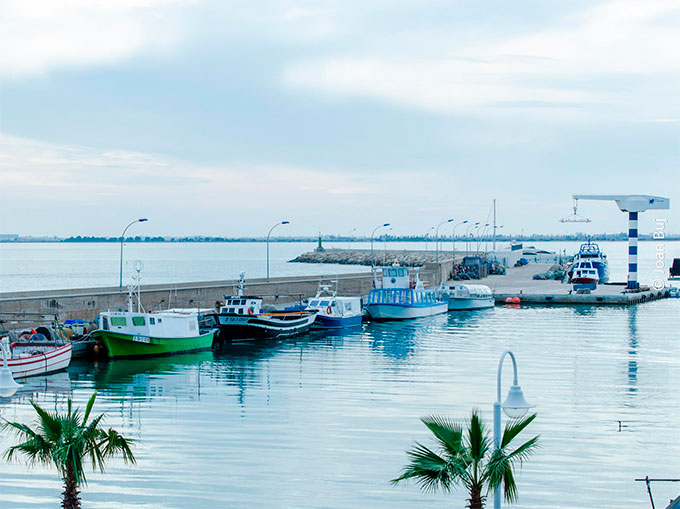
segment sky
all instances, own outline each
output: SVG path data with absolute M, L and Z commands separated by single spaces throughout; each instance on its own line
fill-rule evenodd
M 572 213 L 572 194 L 649 194 L 671 198 L 671 210 L 641 214 L 641 232 L 651 232 L 656 218 L 668 219 L 667 231 L 680 233 L 680 228 L 680 99 L 680 4 L 677 0 L 611 1 L 301 0 L 208 1 L 200 0 L 0 0 L 0 232 L 27 235 L 119 235 L 124 226 L 137 217 L 150 218 L 130 233 L 145 235 L 263 236 L 277 221 L 291 221 L 276 231 L 281 235 L 349 234 L 368 236 L 379 223 L 391 222 L 394 234 L 424 234 L 430 227 L 448 219 L 487 222 L 493 198 L 497 199 L 497 218 L 505 233 L 624 232 L 627 220 L 613 202 L 580 201 L 578 213 L 593 220 L 588 224 L 562 224 L 558 220 Z

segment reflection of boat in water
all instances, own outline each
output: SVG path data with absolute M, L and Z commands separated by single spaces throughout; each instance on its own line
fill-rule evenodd
M 202 363 L 213 361 L 213 351 L 202 351 L 192 353 L 180 354 L 169 357 L 135 359 L 133 360 L 118 359 L 110 361 L 97 363 L 94 376 L 98 386 L 100 381 L 111 384 L 127 383 L 134 380 L 137 375 L 149 375 L 171 373 L 175 373 L 192 369 Z
M 68 372 L 62 370 L 62 372 L 45 375 L 34 376 L 26 379 L 21 382 L 16 394 L 25 396 L 41 394 L 63 394 L 67 395 L 71 393 L 72 389 L 72 384 Z

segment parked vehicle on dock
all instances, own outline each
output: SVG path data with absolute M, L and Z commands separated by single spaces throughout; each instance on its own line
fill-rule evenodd
M 437 290 L 437 297 L 443 301 L 448 303 L 448 310 L 469 310 L 489 308 L 494 307 L 495 301 L 492 291 L 488 286 L 476 284 L 461 284 L 449 285 L 443 284 Z
M 381 268 L 381 281 L 376 281 L 376 288 L 370 290 L 367 303 L 365 308 L 370 318 L 376 320 L 399 320 L 416 318 L 445 313 L 448 308 L 448 304 L 437 297 L 435 290 L 426 289 L 419 277 L 418 269 L 415 269 L 415 280 L 411 282 L 409 268 L 392 265 L 394 266 Z

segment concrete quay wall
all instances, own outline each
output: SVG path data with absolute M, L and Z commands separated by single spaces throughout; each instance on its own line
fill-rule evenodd
M 23 316 L 27 317 L 44 316 L 45 318 L 57 316 L 59 320 L 78 318 L 93 320 L 101 311 L 127 309 L 127 290 L 121 291 L 116 287 L 101 287 L 30 292 L 0 293 L 0 319 L 8 320 Z M 141 302 L 146 310 L 156 310 L 169 307 L 182 308 L 213 308 L 217 300 L 224 301 L 224 295 L 232 295 L 236 293 L 237 280 L 148 285 L 141 287 Z M 271 278 L 269 283 L 264 279 L 245 280 L 244 295 L 256 295 L 265 297 L 265 302 L 271 304 L 281 304 L 294 302 L 301 298 L 315 296 L 321 276 L 301 276 L 299 277 Z M 338 294 L 351 295 L 365 295 L 372 287 L 372 279 L 369 272 L 337 275 Z M 337 278 L 325 276 L 323 281 L 327 283 Z

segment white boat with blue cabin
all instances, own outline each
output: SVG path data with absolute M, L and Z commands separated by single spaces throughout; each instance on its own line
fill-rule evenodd
M 607 283 L 609 279 L 609 268 L 606 254 L 604 254 L 596 243 L 592 242 L 588 239 L 586 243 L 581 244 L 580 248 L 573 261 L 574 270 L 577 266 L 581 268 L 591 268 L 596 270 L 597 274 L 597 279 L 596 283 L 601 284 Z M 575 277 L 575 273 L 569 275 L 573 279 Z M 587 262 L 580 265 L 579 262 Z
M 437 290 L 437 296 L 442 300 L 448 303 L 448 310 L 470 310 L 490 308 L 494 307 L 495 301 L 492 291 L 488 286 L 479 284 L 455 284 L 451 285 L 443 284 Z
M 361 297 L 347 296 L 337 296 L 337 290 L 330 291 L 330 285 L 320 285 L 315 297 L 310 299 L 307 304 L 307 309 L 317 311 L 316 319 L 311 328 L 315 329 L 342 328 L 361 325 L 362 321 L 362 308 Z
M 446 313 L 449 305 L 437 297 L 435 290 L 425 288 L 423 282 L 420 280 L 417 267 L 415 271 L 415 281 L 410 281 L 410 268 L 394 265 L 390 267 L 382 267 L 381 272 L 382 276 L 381 281 L 375 281 L 376 288 L 370 290 L 367 303 L 365 308 L 369 317 L 374 320 L 400 320 L 417 318 Z

